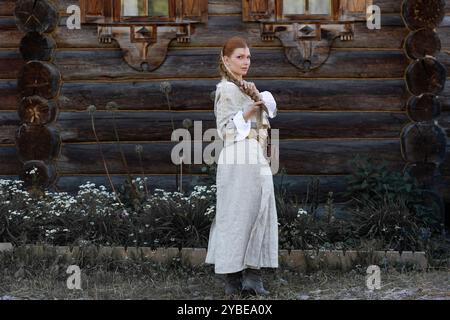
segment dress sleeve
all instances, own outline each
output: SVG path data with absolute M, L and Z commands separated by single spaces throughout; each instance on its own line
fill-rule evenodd
M 225 140 L 225 136 L 232 136 L 234 140 L 238 141 L 244 139 L 249 134 L 251 127 L 251 121 L 249 120 L 246 122 L 243 117 L 243 106 L 238 105 L 232 91 L 225 85 L 217 87 L 216 92 L 214 110 L 216 118 L 216 124 L 219 137 L 223 140 Z
M 275 100 L 272 94 L 268 91 L 265 91 L 260 93 L 261 97 L 269 112 L 269 114 L 268 114 L 270 118 L 274 118 L 277 114 L 277 105 Z
M 233 121 L 237 129 L 238 133 L 235 137 L 235 140 L 238 141 L 245 139 L 249 134 L 251 130 L 251 120 L 249 120 L 245 121 L 242 111 L 238 111 L 233 117 Z

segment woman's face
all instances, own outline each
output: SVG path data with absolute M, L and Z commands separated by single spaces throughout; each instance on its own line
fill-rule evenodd
M 230 70 L 237 76 L 241 78 L 246 75 L 249 69 L 251 56 L 249 48 L 236 48 L 230 57 L 226 56 L 224 57 L 225 63 Z

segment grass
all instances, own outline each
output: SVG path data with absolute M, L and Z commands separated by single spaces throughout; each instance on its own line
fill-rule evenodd
M 176 259 L 168 264 L 161 264 L 148 261 L 118 261 L 110 260 L 92 264 L 86 263 L 81 269 L 81 290 L 69 290 L 66 285 L 68 275 L 66 271 L 68 264 L 58 257 L 46 256 L 39 259 L 21 259 L 19 253 L 0 253 L 0 299 L 68 299 L 74 300 L 147 299 L 226 299 L 262 299 L 259 297 L 225 296 L 223 292 L 223 276 L 214 274 L 212 265 L 192 267 Z M 304 274 L 292 269 L 281 267 L 277 269 L 264 270 L 263 275 L 265 286 L 272 293 L 266 299 L 417 299 L 450 299 L 450 274 L 448 268 L 435 268 L 425 272 L 419 272 L 408 269 L 397 269 L 381 270 L 381 289 L 372 291 L 366 288 L 366 267 L 359 266 L 349 272 L 325 271 Z

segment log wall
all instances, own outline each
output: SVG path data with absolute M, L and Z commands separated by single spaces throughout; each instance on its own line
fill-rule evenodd
M 169 81 L 172 86 L 171 103 L 175 127 L 182 127 L 183 119 L 203 120 L 203 130 L 215 126 L 211 95 L 219 78 L 216 61 L 221 47 L 227 38 L 233 35 L 245 36 L 250 42 L 253 59 L 247 80 L 254 81 L 261 92 L 269 89 L 274 95 L 279 107 L 278 116 L 272 120 L 272 128 L 280 128 L 280 166 L 286 168 L 288 175 L 282 180 L 291 184 L 291 190 L 303 195 L 311 178 L 320 178 L 322 197 L 329 191 L 339 192 L 345 189 L 345 176 L 351 169 L 348 161 L 358 153 L 379 160 L 388 160 L 394 169 L 402 169 L 405 163 L 401 156 L 399 138 L 402 127 L 409 122 L 405 110 L 408 95 L 403 75 L 409 62 L 403 51 L 403 41 L 409 33 L 400 16 L 400 0 L 373 0 L 382 10 L 382 30 L 369 30 L 362 22 L 356 25 L 355 40 L 347 42 L 335 41 L 330 57 L 322 67 L 309 73 L 302 73 L 287 61 L 279 40 L 269 43 L 260 40 L 258 23 L 242 23 L 240 0 L 209 0 L 209 24 L 197 26 L 190 43 L 171 42 L 166 60 L 160 68 L 151 73 L 141 73 L 130 68 L 123 59 L 118 43 L 99 44 L 96 27 L 92 25 L 83 25 L 81 30 L 68 30 L 65 26 L 66 8 L 78 0 L 60 0 L 58 4 L 61 16 L 60 26 L 53 35 L 57 45 L 54 63 L 60 70 L 64 82 L 59 99 L 58 129 L 62 138 L 62 149 L 57 163 L 58 181 L 55 188 L 61 191 L 76 191 L 78 185 L 88 180 L 107 185 L 106 177 L 92 130 L 87 105 L 96 105 L 96 127 L 114 181 L 118 183 L 124 179 L 126 172 L 120 161 L 120 156 L 111 125 L 112 114 L 104 108 L 107 102 L 114 101 L 121 107 L 116 115 L 118 129 L 131 172 L 140 175 L 141 169 L 135 149 L 136 144 L 143 145 L 144 172 L 149 176 L 151 187 L 175 189 L 176 169 L 170 160 L 170 150 L 175 143 L 170 141 L 171 129 L 170 113 L 164 96 L 159 90 L 161 81 Z M 15 0 L 1 0 L 0 5 L 0 177 L 15 177 L 20 167 L 14 142 L 14 134 L 19 124 L 17 112 L 17 75 L 23 63 L 19 50 L 20 41 L 23 35 L 16 27 L 13 15 Z M 448 0 L 445 20 L 437 31 L 443 46 L 438 58 L 448 69 L 450 66 L 450 0 Z M 441 96 L 443 111 L 439 123 L 450 137 L 450 81 Z M 186 173 L 184 187 L 189 189 L 192 178 L 204 176 L 201 165 L 191 165 L 182 170 Z M 450 159 L 440 168 L 446 183 L 450 182 Z M 444 197 L 450 203 L 450 191 L 447 187 Z M 279 181 L 282 177 L 278 174 L 274 181 Z M 346 200 L 338 196 L 337 201 Z

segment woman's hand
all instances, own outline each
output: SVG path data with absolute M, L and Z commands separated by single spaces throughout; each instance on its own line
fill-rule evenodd
M 244 89 L 245 90 L 249 89 L 250 92 L 255 92 L 258 96 L 259 94 L 259 92 L 256 86 L 253 82 L 248 82 L 244 80 L 242 80 L 241 83 L 241 85 Z
M 253 104 L 250 108 L 250 109 L 243 113 L 244 120 L 247 121 L 252 117 L 254 113 L 260 109 L 262 104 L 264 103 L 263 101 L 259 101 L 254 103 Z

